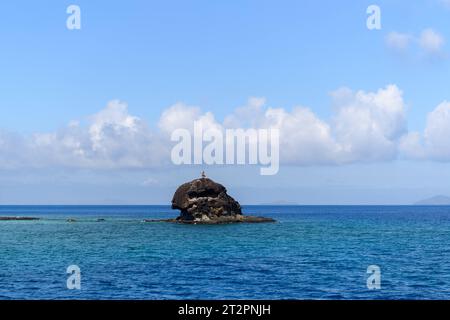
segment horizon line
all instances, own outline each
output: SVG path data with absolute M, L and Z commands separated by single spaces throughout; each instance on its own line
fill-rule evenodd
M 417 204 L 411 203 L 413 204 L 241 204 L 241 206 L 251 206 L 274 207 L 301 207 L 324 206 L 414 206 L 418 207 L 441 206 L 441 207 L 450 206 L 450 204 Z M 135 207 L 142 206 L 140 207 L 151 206 L 161 206 L 170 207 L 170 204 L 0 204 L 0 207 L 29 206 L 27 207 L 46 206 L 73 206 L 71 207 L 80 206 L 96 206 L 98 207 L 105 206 L 117 207 L 122 206 Z

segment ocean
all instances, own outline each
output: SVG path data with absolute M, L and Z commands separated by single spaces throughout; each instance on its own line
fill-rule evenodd
M 243 206 L 244 213 L 275 218 L 278 223 L 214 225 L 185 225 L 166 223 L 148 223 L 141 220 L 175 217 L 179 213 L 166 206 L 0 206 L 0 216 L 30 216 L 43 218 L 36 221 L 0 221 L 0 299 L 450 299 L 450 206 Z M 81 271 L 81 289 L 68 290 L 66 282 L 69 276 L 66 272 L 68 265 L 77 265 Z M 380 268 L 380 289 L 369 290 L 367 286 L 367 267 L 374 264 Z M 68 222 L 69 217 L 77 221 Z

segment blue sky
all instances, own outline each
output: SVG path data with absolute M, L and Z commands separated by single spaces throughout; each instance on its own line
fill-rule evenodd
M 335 102 L 330 93 L 343 87 L 369 94 L 393 84 L 401 91 L 407 132 L 418 132 L 425 139 L 427 116 L 442 103 L 450 100 L 449 80 L 450 70 L 450 6 L 443 0 L 401 1 L 155 1 L 17 1 L 0 4 L 0 44 L 0 129 L 9 134 L 31 136 L 37 133 L 50 133 L 62 131 L 73 119 L 85 123 L 115 98 L 127 104 L 127 114 L 140 119 L 151 128 L 157 128 L 162 113 L 177 102 L 200 107 L 203 112 L 212 112 L 219 123 L 251 97 L 264 97 L 268 106 L 291 112 L 295 106 L 306 106 L 320 119 L 329 124 L 335 114 Z M 449 171 L 448 158 L 433 151 L 423 151 L 431 156 L 414 157 L 401 155 L 367 163 L 360 159 L 341 165 L 322 165 L 297 161 L 284 166 L 278 176 L 262 178 L 253 167 L 225 168 L 208 168 L 212 176 L 225 183 L 247 204 L 280 200 L 302 203 L 407 203 L 438 193 L 450 194 L 450 188 L 438 180 Z M 143 168 L 85 168 L 69 168 L 52 162 L 37 167 L 29 165 L 0 167 L 0 203 L 167 203 L 175 186 L 198 175 L 199 168 L 171 168 L 150 166 Z M 66 9 L 71 3 L 81 7 L 82 30 L 68 30 Z M 371 3 L 381 7 L 381 30 L 368 30 L 366 9 Z M 430 30 L 442 39 L 442 44 L 432 50 L 420 40 L 425 30 Z M 409 44 L 401 49 L 386 40 L 394 33 L 402 34 Z M 8 150 L 16 144 L 11 142 L 0 151 L 5 154 L 26 152 Z M 433 132 L 449 133 L 444 124 Z M 434 139 L 432 143 L 437 149 L 447 147 Z M 235 176 L 246 177 L 237 182 Z M 266 192 L 258 191 L 264 184 Z

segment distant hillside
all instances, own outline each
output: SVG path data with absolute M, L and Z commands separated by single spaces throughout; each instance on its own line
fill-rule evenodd
M 441 195 L 439 195 L 433 197 L 416 202 L 415 205 L 450 205 L 450 197 Z

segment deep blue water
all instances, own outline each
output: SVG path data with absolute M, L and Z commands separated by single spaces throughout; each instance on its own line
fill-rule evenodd
M 217 225 L 213 226 L 142 222 L 142 218 L 164 218 L 177 216 L 177 212 L 165 206 L 0 206 L 0 216 L 34 216 L 44 218 L 38 221 L 0 221 L 0 299 L 263 299 L 450 299 L 450 207 L 377 206 L 244 206 L 244 213 L 274 217 L 279 223 Z M 68 290 L 66 268 L 74 263 L 81 268 L 81 290 Z M 381 290 L 369 290 L 366 285 L 368 265 L 378 265 L 381 269 Z M 78 222 L 68 223 L 66 218 L 75 218 Z M 96 218 L 105 218 L 105 222 L 96 222 Z

